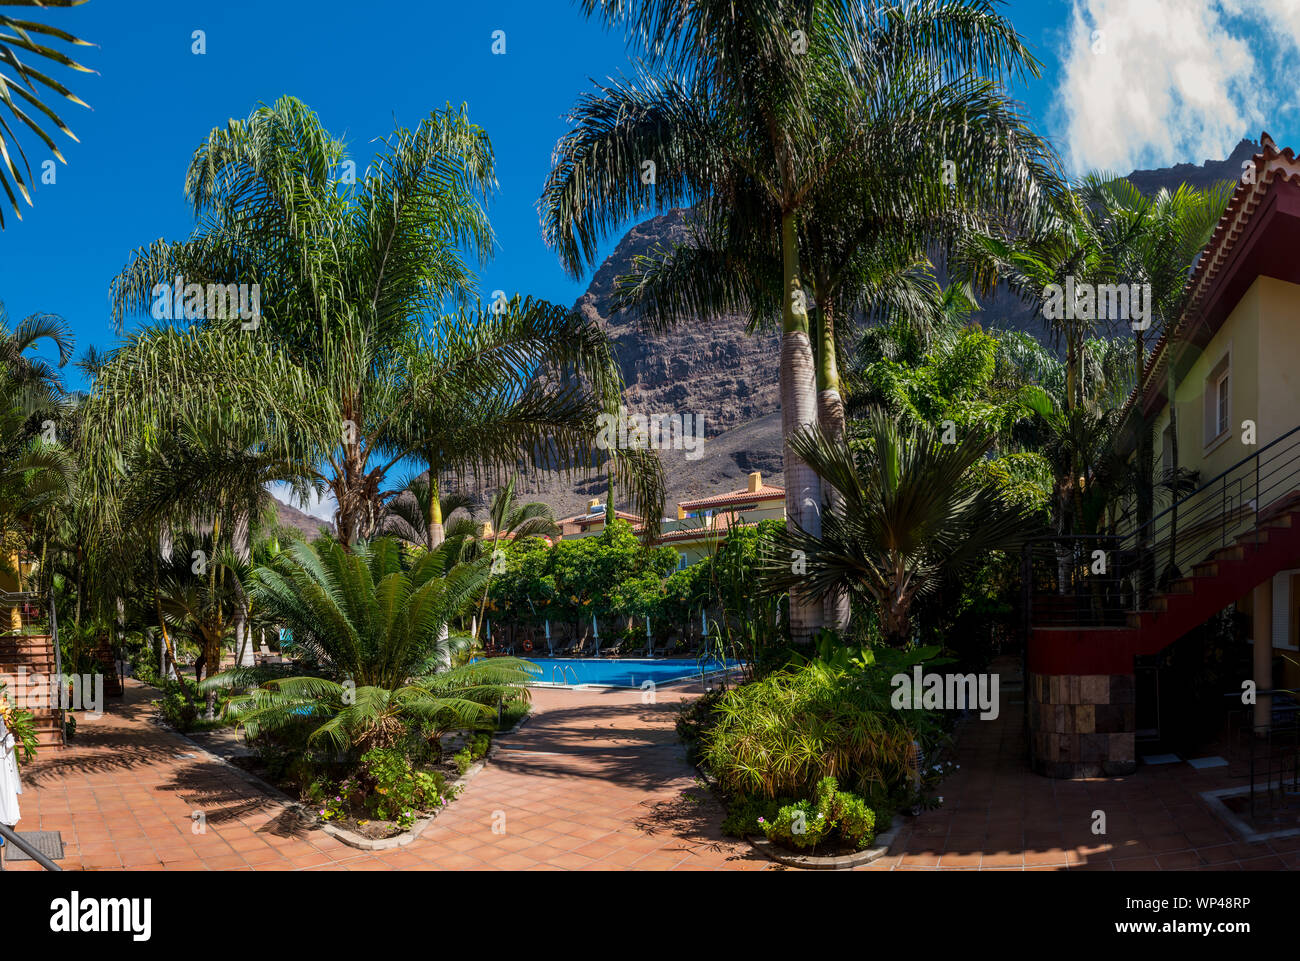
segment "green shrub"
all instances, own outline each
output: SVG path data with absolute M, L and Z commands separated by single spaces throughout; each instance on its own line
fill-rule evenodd
M 775 820 L 760 819 L 760 825 L 769 840 L 799 849 L 813 848 L 829 835 L 833 825 L 808 799 L 780 807 Z
M 862 798 L 839 790 L 836 778 L 826 777 L 818 783 L 813 798 L 781 805 L 774 817 L 758 816 L 757 823 L 769 840 L 800 850 L 814 848 L 823 842 L 837 840 L 860 851 L 870 845 L 875 836 L 875 814 Z
M 474 759 L 471 750 L 467 747 L 456 753 L 453 757 L 453 761 L 456 767 L 458 774 L 463 776 L 474 764 Z
M 703 732 L 703 760 L 708 770 L 727 794 L 773 798 L 780 796 L 808 797 L 821 778 L 837 775 L 862 795 L 906 781 L 907 761 L 913 734 L 889 705 L 888 688 L 879 690 L 874 680 L 856 672 L 832 670 L 817 662 L 781 671 L 723 694 L 717 705 L 715 726 Z
M 192 731 L 197 721 L 199 708 L 194 700 L 186 697 L 180 684 L 188 683 L 183 681 L 179 683 L 173 680 L 164 681 L 164 695 L 159 704 L 162 714 L 167 723 L 182 733 Z
M 781 808 L 787 804 L 792 803 L 791 799 L 771 799 L 751 797 L 734 799 L 720 828 L 724 835 L 741 838 L 761 833 L 763 829 L 760 820 L 769 821 L 775 820 Z
M 845 793 L 840 795 L 842 801 L 836 826 L 842 839 L 848 844 L 859 849 L 867 848 L 875 838 L 875 814 L 862 798 Z
M 376 748 L 364 755 L 356 772 L 337 784 L 325 778 L 317 778 L 307 787 L 306 794 L 324 820 L 338 820 L 349 816 L 363 822 L 372 819 L 392 822 L 404 829 L 413 824 L 420 812 L 432 810 L 448 803 L 453 794 L 440 773 L 413 768 L 400 750 Z

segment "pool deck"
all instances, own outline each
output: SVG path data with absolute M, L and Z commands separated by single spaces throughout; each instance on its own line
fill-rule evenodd
M 516 734 L 497 740 L 501 751 L 416 841 L 405 847 L 375 853 L 359 851 L 299 821 L 285 800 L 249 782 L 234 768 L 201 752 L 194 743 L 151 722 L 153 690 L 129 680 L 124 698 L 114 699 L 103 719 L 83 722 L 71 747 L 25 766 L 19 831 L 52 830 L 63 832 L 66 870 L 454 870 L 526 869 L 549 870 L 671 870 L 766 869 L 776 866 L 718 831 L 722 810 L 707 791 L 698 787 L 673 732 L 676 706 L 690 691 L 657 690 L 653 703 L 642 703 L 642 691 L 535 689 L 535 713 Z M 15 862 L 7 870 L 36 870 L 32 862 Z
M 641 691 L 539 688 L 533 692 L 536 712 L 516 733 L 499 738 L 500 751 L 418 840 L 406 847 L 374 853 L 353 849 L 296 818 L 285 799 L 251 783 L 236 769 L 202 752 L 194 743 L 152 723 L 154 690 L 129 680 L 124 698 L 114 699 L 102 720 L 82 722 L 72 747 L 25 766 L 20 831 L 62 831 L 68 870 L 218 870 L 786 870 L 719 832 L 723 811 L 708 791 L 698 786 L 673 731 L 676 707 L 695 691 L 661 687 L 647 704 Z M 884 857 L 857 870 L 1282 870 L 1300 867 L 1300 836 L 1246 843 L 1218 818 L 1202 794 L 1242 784 L 1230 767 L 1198 769 L 1184 762 L 1141 767 L 1132 776 L 1081 781 L 1055 781 L 1032 774 L 1025 765 L 1021 709 L 1014 704 L 995 721 L 966 723 L 956 753 L 961 769 L 942 784 L 943 807 L 903 821 L 898 836 Z M 1098 810 L 1106 813 L 1106 834 L 1092 833 Z M 32 862 L 16 862 L 6 869 L 36 870 Z

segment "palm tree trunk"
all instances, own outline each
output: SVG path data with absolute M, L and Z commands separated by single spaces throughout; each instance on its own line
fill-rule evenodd
M 779 373 L 786 491 L 786 519 L 798 524 L 815 538 L 821 535 L 821 502 L 820 479 L 790 448 L 789 439 L 801 429 L 817 422 L 816 370 L 809 337 L 806 297 L 800 278 L 795 218 L 793 213 L 784 213 L 782 218 L 783 274 L 785 295 L 783 306 L 783 331 Z M 790 596 L 790 626 L 792 643 L 810 645 L 814 633 L 823 623 L 822 605 L 809 599 L 804 590 L 793 589 Z
M 248 613 L 247 598 L 241 598 L 238 602 L 234 615 L 234 629 L 237 654 L 237 665 L 242 666 L 255 666 L 256 659 L 248 626 Z M 245 565 L 251 561 L 250 531 L 250 516 L 246 513 L 241 513 L 236 518 L 232 530 L 232 546 L 237 559 Z
M 830 293 L 822 293 L 817 302 L 818 331 L 817 384 L 818 423 L 823 433 L 832 440 L 842 442 L 846 433 L 846 416 L 841 392 L 836 353 L 834 327 L 834 306 Z M 824 616 L 827 627 L 841 633 L 848 629 L 850 618 L 850 604 L 847 592 L 840 590 L 824 598 Z M 843 496 L 832 489 L 828 492 L 831 509 L 843 509 Z M 821 284 L 817 289 L 824 292 L 827 285 Z
M 1140 530 L 1150 524 L 1154 513 L 1154 459 L 1152 427 L 1145 413 L 1144 406 L 1139 400 L 1138 406 L 1139 430 L 1137 455 L 1138 463 L 1138 473 L 1136 497 L 1136 523 Z M 1154 583 L 1155 562 L 1151 555 L 1144 534 L 1136 545 L 1139 550 L 1135 606 L 1139 609 L 1144 608 Z M 1142 331 L 1135 331 L 1135 383 L 1140 385 L 1145 363 L 1144 337 Z
M 428 490 L 429 502 L 427 511 L 426 526 L 427 546 L 430 552 L 435 550 L 445 541 L 445 529 L 440 500 L 440 488 L 432 461 L 429 461 L 429 483 Z

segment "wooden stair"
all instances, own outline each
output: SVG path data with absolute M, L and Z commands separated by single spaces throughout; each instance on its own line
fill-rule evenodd
M 25 668 L 27 676 L 40 675 L 45 685 L 38 696 L 44 707 L 33 709 L 26 705 L 18 705 L 33 713 L 39 751 L 43 753 L 64 748 L 61 715 L 50 702 L 52 693 L 48 681 L 56 672 L 56 659 L 52 638 L 47 635 L 25 635 L 7 634 L 0 636 L 0 672 L 8 687 L 7 693 L 12 696 L 18 693 L 15 689 L 19 675 Z

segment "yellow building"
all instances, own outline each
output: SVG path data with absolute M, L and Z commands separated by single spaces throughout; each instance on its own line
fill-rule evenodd
M 657 543 L 672 545 L 680 554 L 679 566 L 683 567 L 709 556 L 732 528 L 754 526 L 762 521 L 771 519 L 785 521 L 785 492 L 783 488 L 764 485 L 760 471 L 748 474 L 746 487 L 713 496 L 679 502 L 676 521 L 665 520 Z
M 1187 308 L 1157 344 L 1124 410 L 1120 447 L 1136 465 L 1137 437 L 1151 429 L 1157 498 L 1150 521 L 1138 526 L 1132 509 L 1114 537 L 1051 543 L 1029 582 L 1028 685 L 1032 758 L 1037 769 L 1057 777 L 1127 773 L 1136 764 L 1134 735 L 1154 716 L 1159 727 L 1158 693 L 1146 691 L 1135 667 L 1230 606 L 1251 615 L 1256 688 L 1300 682 L 1300 672 L 1290 667 L 1286 678 L 1272 676 L 1273 655 L 1300 648 L 1300 340 L 1300 163 L 1291 150 L 1280 151 L 1265 133 L 1261 152 L 1252 160 L 1187 281 Z M 1254 723 L 1267 727 L 1271 715 L 1267 696 L 1257 703 Z
M 679 567 L 684 567 L 710 555 L 733 527 L 756 526 L 760 521 L 772 519 L 785 521 L 784 489 L 763 484 L 761 472 L 751 472 L 744 488 L 708 497 L 678 502 L 676 519 L 664 518 L 656 545 L 671 545 L 679 552 Z M 562 538 L 590 536 L 604 530 L 606 514 L 605 503 L 598 499 L 590 499 L 587 512 L 559 520 Z M 636 515 L 617 510 L 616 516 L 631 523 L 638 534 L 642 528 L 642 519 Z

